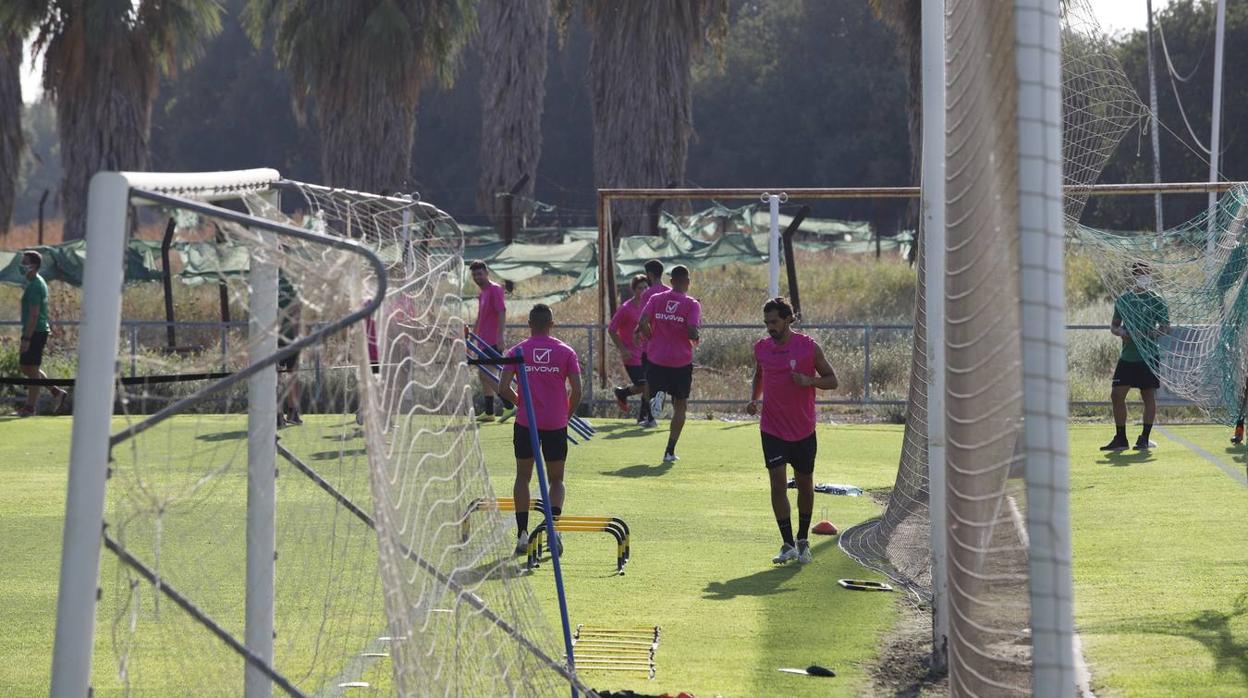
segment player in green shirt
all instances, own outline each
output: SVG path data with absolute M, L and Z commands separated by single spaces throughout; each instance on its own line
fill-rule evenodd
M 1147 361 L 1148 357 L 1158 358 L 1159 354 L 1157 339 L 1170 332 L 1168 307 L 1164 299 L 1152 289 L 1153 284 L 1151 267 L 1145 262 L 1135 262 L 1131 270 L 1134 288 L 1115 300 L 1111 332 L 1122 339 L 1122 349 L 1112 380 L 1111 398 L 1116 429 L 1116 434 L 1112 441 L 1099 450 L 1113 452 L 1128 450 L 1129 444 L 1126 433 L 1127 411 L 1126 398 L 1131 388 L 1139 388 L 1144 406 L 1142 431 L 1134 446 L 1135 450 L 1147 450 L 1156 446 L 1149 439 L 1156 412 L 1155 394 L 1161 384 Z
M 48 319 L 48 302 L 49 292 L 46 282 L 39 274 L 43 258 L 37 251 L 25 251 L 22 255 L 19 269 L 28 282 L 20 302 L 21 332 L 19 368 L 26 377 L 32 379 L 47 379 L 47 375 L 41 370 L 43 354 L 50 331 Z M 21 417 L 34 416 L 40 385 L 29 385 L 27 393 L 27 401 L 16 413 Z M 63 389 L 52 385 L 49 389 L 55 400 L 53 413 L 59 412 L 68 393 Z

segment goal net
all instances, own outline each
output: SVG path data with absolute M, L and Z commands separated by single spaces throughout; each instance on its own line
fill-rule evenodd
M 527 579 L 512 559 L 510 529 L 497 510 L 475 506 L 494 497 L 471 418 L 472 381 L 462 337 L 462 237 L 454 220 L 432 205 L 406 197 L 385 197 L 281 180 L 272 170 L 198 175 L 104 174 L 93 183 L 76 408 L 65 556 L 58 612 L 54 688 L 82 696 L 87 681 L 102 694 L 171 695 L 553 695 L 578 684 Z M 169 218 L 206 258 L 247 260 L 242 269 L 221 265 L 218 279 L 239 322 L 227 330 L 225 343 L 138 349 L 116 361 L 119 308 L 120 256 L 131 205 L 137 216 Z M 107 551 L 99 559 L 99 600 L 91 556 L 101 542 Z M 107 462 L 106 479 L 90 476 Z

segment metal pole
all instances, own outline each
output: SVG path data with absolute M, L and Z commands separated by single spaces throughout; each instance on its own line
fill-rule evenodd
M 1154 58 L 1154 20 L 1152 6 L 1152 0 L 1146 0 L 1146 7 L 1148 15 L 1147 30 L 1147 52 L 1149 87 L 1151 132 L 1151 144 L 1153 152 L 1153 183 L 1161 183 L 1161 158 L 1159 142 L 1158 108 Z M 1156 233 L 1160 241 L 1164 229 L 1163 219 L 1162 198 L 1160 193 L 1155 193 L 1154 201 Z
M 864 349 L 863 384 L 863 397 L 865 402 L 869 402 L 871 390 L 870 386 L 871 352 L 872 326 L 865 326 L 863 335 Z
M 55 698 L 80 698 L 89 695 L 106 480 L 109 469 L 109 445 L 120 320 L 127 224 L 128 181 L 120 173 L 102 172 L 93 177 L 89 186 L 87 235 L 92 252 L 85 263 L 84 280 L 83 324 L 79 336 L 79 367 L 74 389 L 75 403 L 57 605 L 50 693 Z
M 769 297 L 779 297 L 780 251 L 779 208 L 782 195 L 787 201 L 787 195 L 783 194 L 764 194 L 761 199 L 769 205 L 769 234 L 768 241 L 769 273 L 769 284 L 768 289 Z
M 782 239 L 788 284 L 789 296 L 795 316 L 800 322 L 801 316 L 801 306 L 798 279 L 792 238 L 810 211 L 810 206 L 804 204 L 782 234 Z
M 567 667 L 570 674 L 575 675 L 574 653 L 566 597 L 561 568 L 561 546 L 554 539 L 557 535 L 556 524 L 551 507 L 551 500 L 546 475 L 545 466 L 537 431 L 537 422 L 533 407 L 523 349 L 518 349 L 517 354 L 521 360 L 517 373 L 523 399 L 523 407 L 528 425 L 529 439 L 535 462 L 535 466 L 548 533 L 551 540 L 550 549 L 558 599 L 567 660 Z M 571 689 L 572 698 L 577 698 L 578 694 L 574 682 Z
M 162 281 L 166 320 L 167 349 L 173 352 L 176 348 L 176 333 L 174 325 L 175 320 L 172 290 L 170 259 L 170 248 L 176 225 L 175 219 L 171 216 L 168 220 L 161 244 L 162 272 Z
M 1225 31 L 1225 0 L 1218 0 L 1217 5 L 1214 68 L 1214 74 L 1210 152 L 1209 183 L 1216 183 L 1219 178 L 1219 167 L 1223 70 L 1224 39 Z M 1210 191 L 1208 198 L 1207 252 L 1212 255 L 1215 245 L 1215 239 L 1213 233 L 1216 221 L 1216 205 L 1217 195 Z
M 927 379 L 927 418 L 929 489 L 929 514 L 931 529 L 933 601 L 933 644 L 932 669 L 939 672 L 947 670 L 947 642 L 949 627 L 945 490 L 946 485 L 945 468 L 946 438 L 945 421 L 945 346 L 944 332 L 945 310 L 944 278 L 945 274 L 945 153 L 946 149 L 945 38 L 945 0 L 922 0 L 922 45 L 922 224 L 921 239 L 924 255 Z
M 44 246 L 44 207 L 50 191 L 46 189 L 43 191 L 38 204 L 38 228 L 37 237 L 39 246 Z
M 245 646 L 270 667 L 274 657 L 274 597 L 276 542 L 276 448 L 277 380 L 275 365 L 248 378 L 248 464 L 246 540 Z M 277 351 L 278 308 L 277 303 L 278 268 L 271 261 L 261 256 L 252 256 L 249 273 L 249 295 L 248 362 L 254 364 Z M 246 698 L 269 698 L 272 694 L 272 679 L 248 662 L 245 666 L 244 694 Z M 261 236 L 274 250 L 276 235 L 265 231 Z M 279 204 L 277 191 L 264 195 L 276 208 Z

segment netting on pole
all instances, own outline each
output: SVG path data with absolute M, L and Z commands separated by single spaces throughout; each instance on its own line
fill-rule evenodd
M 250 255 L 250 283 L 226 286 L 237 314 L 266 292 L 262 269 L 272 268 L 273 320 L 205 339 L 188 334 L 178 352 L 141 347 L 119 363 L 119 390 L 105 520 L 106 552 L 101 572 L 100 630 L 92 679 L 96 692 L 132 695 L 241 695 L 245 675 L 258 672 L 277 695 L 332 695 L 363 687 L 379 695 L 551 695 L 568 689 L 559 643 L 510 555 L 509 529 L 498 511 L 473 512 L 477 500 L 494 498 L 471 419 L 471 376 L 464 362 L 461 307 L 462 239 L 453 219 L 429 204 L 287 182 L 283 201 L 272 191 L 240 195 L 253 216 L 309 231 L 305 238 L 254 226 L 242 215 L 163 199 L 161 214 L 178 215 L 185 235 L 216 236 L 221 245 L 246 247 Z M 276 392 L 262 397 L 277 433 L 276 487 L 271 495 L 274 551 L 271 591 L 250 584 L 248 509 L 257 495 L 248 462 L 257 435 L 256 408 L 243 380 L 222 389 L 208 387 L 260 362 L 279 363 Z M 246 660 L 258 595 L 271 594 L 272 648 Z M 130 376 L 206 376 L 198 382 L 131 381 Z M 327 240 L 352 240 L 370 253 L 328 244 Z M 366 318 L 365 307 L 379 299 L 379 308 Z

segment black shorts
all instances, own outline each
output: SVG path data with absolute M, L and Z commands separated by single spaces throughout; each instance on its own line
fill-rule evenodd
M 43 353 L 49 336 L 49 332 L 34 332 L 31 337 L 26 351 L 20 353 L 19 360 L 19 366 L 38 366 L 42 365 Z
M 299 357 L 300 352 L 296 351 L 291 355 L 278 362 L 277 367 L 278 371 L 286 373 L 295 371 L 298 369 Z
M 638 365 L 635 366 L 625 365 L 625 369 L 629 378 L 633 385 L 642 385 L 646 383 L 646 370 L 644 366 Z
M 538 437 L 544 462 L 557 462 L 566 461 L 568 449 L 567 427 L 555 430 L 538 430 Z M 515 459 L 529 459 L 534 457 L 531 445 L 529 427 L 513 424 L 513 444 Z
M 762 447 L 765 465 L 768 469 L 787 464 L 792 465 L 796 473 L 809 474 L 813 473 L 817 451 L 817 441 L 815 432 L 800 441 L 789 441 L 761 432 Z
M 1124 386 L 1141 389 L 1157 389 L 1161 386 L 1159 380 L 1145 361 L 1133 362 L 1120 359 L 1117 363 L 1112 380 L 1112 386 L 1117 387 Z
M 693 368 L 692 364 L 681 367 L 668 367 L 650 363 L 647 372 L 647 384 L 652 395 L 661 390 L 672 398 L 681 400 L 689 398 L 692 382 Z

